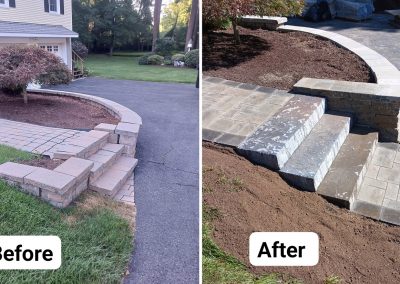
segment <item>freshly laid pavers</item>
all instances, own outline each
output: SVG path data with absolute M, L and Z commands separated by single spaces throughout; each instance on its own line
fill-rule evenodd
M 365 176 L 378 140 L 378 132 L 372 132 L 367 128 L 353 128 L 341 148 L 324 179 L 318 188 L 318 194 L 335 204 L 350 209 L 357 195 L 358 191 Z
M 280 172 L 283 177 L 292 184 L 304 190 L 311 191 L 316 191 L 328 171 L 340 148 L 347 136 L 350 128 L 350 118 L 343 116 L 324 114 L 320 120 L 296 150 L 285 165 Z
M 317 123 L 324 113 L 325 109 L 325 99 L 303 96 L 295 96 L 271 118 L 245 139 L 238 147 L 239 152 L 253 162 L 275 170 L 281 169 L 290 157 Z

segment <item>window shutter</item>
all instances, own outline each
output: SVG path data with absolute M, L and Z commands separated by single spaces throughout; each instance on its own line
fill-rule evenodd
M 45 12 L 49 12 L 49 0 L 44 0 L 44 10 Z
M 9 7 L 16 8 L 16 0 L 9 0 Z
M 64 0 L 60 0 L 60 14 L 64 15 Z

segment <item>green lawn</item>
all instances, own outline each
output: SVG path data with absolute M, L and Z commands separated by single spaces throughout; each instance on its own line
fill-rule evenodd
M 78 204 L 65 210 L 59 210 L 36 198 L 23 193 L 0 180 L 0 235 L 55 235 L 60 237 L 62 241 L 62 265 L 60 269 L 53 271 L 10 271 L 4 270 L 0 272 L 0 283 L 116 283 L 120 283 L 127 266 L 132 249 L 133 233 L 128 221 L 117 214 L 112 206 L 105 206 L 104 203 L 113 201 L 104 201 L 101 197 L 91 194 L 87 194 L 79 200 Z M 6 147 L 0 146 L 0 163 L 10 160 L 31 158 L 35 156 Z
M 139 81 L 166 82 L 185 83 L 195 83 L 197 78 L 197 70 L 190 68 L 176 68 L 168 66 L 161 66 L 139 65 L 138 60 L 139 58 L 136 53 L 118 53 L 118 56 L 111 57 L 107 55 L 93 54 L 89 55 L 85 62 L 86 67 L 88 68 L 91 76 L 100 76 L 113 79 L 138 80 Z

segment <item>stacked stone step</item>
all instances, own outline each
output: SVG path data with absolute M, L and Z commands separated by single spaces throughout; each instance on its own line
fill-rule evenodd
M 53 170 L 9 162 L 0 165 L 0 177 L 11 185 L 19 187 L 24 192 L 34 195 L 58 208 L 65 208 L 85 190 L 88 188 L 88 183 L 90 172 L 93 162 L 78 158 L 72 157 L 62 164 Z

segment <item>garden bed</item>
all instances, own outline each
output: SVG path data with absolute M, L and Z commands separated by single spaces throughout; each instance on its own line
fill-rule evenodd
M 74 98 L 36 94 L 28 94 L 29 100 L 27 105 L 24 104 L 21 96 L 10 96 L 0 93 L 0 118 L 29 123 L 45 126 L 72 129 L 92 129 L 97 125 L 101 123 L 107 123 L 116 124 L 120 121 L 111 114 L 103 107 Z
M 223 78 L 231 80 L 287 90 L 291 89 L 294 84 L 303 77 L 361 82 L 376 82 L 368 67 L 357 55 L 336 45 L 331 41 L 301 32 L 280 32 L 240 28 L 241 40 L 240 46 L 234 43 L 233 35 L 231 30 L 209 33 L 204 35 L 203 46 L 203 69 L 205 75 Z
M 212 214 L 210 223 L 212 238 L 219 247 L 245 264 L 254 275 L 261 275 L 277 272 L 302 280 L 306 283 L 322 283 L 329 277 L 333 275 L 343 280 L 344 283 L 400 283 L 400 276 L 397 272 L 399 265 L 399 252 L 400 227 L 392 226 L 377 222 L 337 207 L 326 201 L 315 193 L 303 192 L 292 188 L 283 181 L 278 174 L 262 167 L 256 166 L 245 159 L 235 154 L 231 148 L 221 147 L 206 142 L 203 146 L 203 194 L 205 211 Z M 288 267 L 252 267 L 248 261 L 248 239 L 251 233 L 257 231 L 297 231 L 316 232 L 320 238 L 320 260 L 317 266 L 308 268 Z

